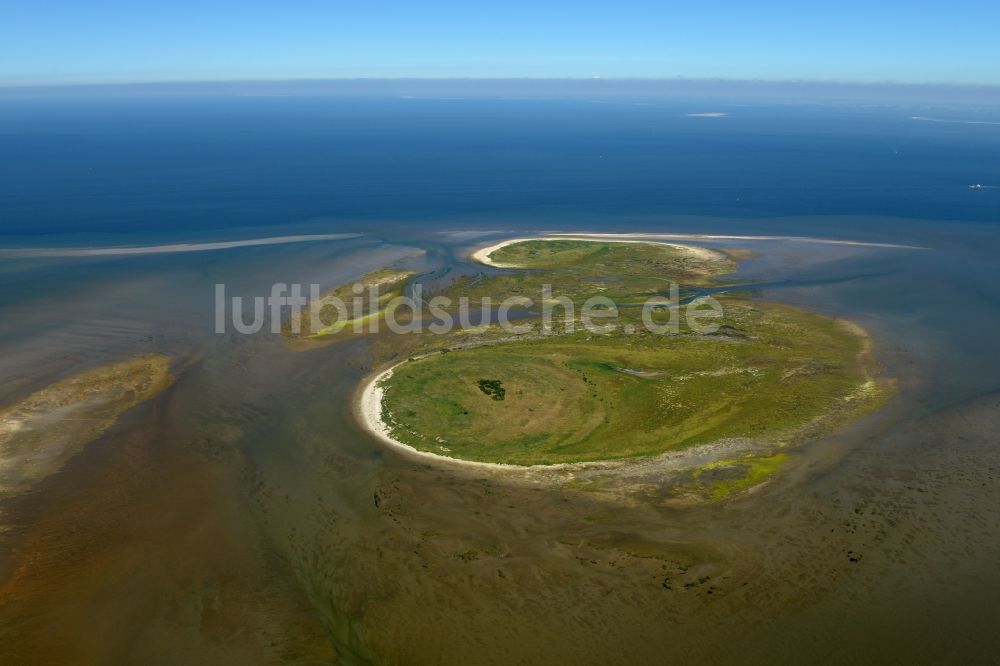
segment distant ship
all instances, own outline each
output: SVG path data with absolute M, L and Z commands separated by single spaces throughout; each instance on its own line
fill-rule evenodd
M 969 185 L 970 190 L 971 189 L 984 189 L 984 187 L 981 183 L 976 184 Z

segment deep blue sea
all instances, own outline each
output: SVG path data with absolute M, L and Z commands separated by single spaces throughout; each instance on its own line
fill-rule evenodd
M 384 97 L 162 97 L 0 99 L 0 234 L 12 242 L 34 244 L 43 240 L 11 236 L 90 233 L 140 235 L 227 237 L 225 230 L 315 224 L 331 230 L 364 228 L 377 222 L 449 224 L 502 219 L 511 224 L 587 216 L 693 215 L 733 219 L 828 215 L 863 215 L 1000 223 L 1000 113 L 979 109 L 937 109 L 914 106 L 772 104 L 699 101 L 416 99 Z M 712 112 L 729 114 L 721 118 L 689 115 Z

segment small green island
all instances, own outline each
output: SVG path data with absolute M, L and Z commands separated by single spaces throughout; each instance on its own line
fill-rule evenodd
M 386 304 L 402 294 L 406 281 L 413 276 L 413 272 L 386 268 L 381 268 L 364 275 L 352 284 L 338 286 L 322 294 L 317 302 L 311 303 L 309 307 L 295 312 L 290 319 L 283 323 L 282 332 L 293 344 L 293 348 L 309 348 L 309 342 L 332 341 L 359 334 L 374 321 L 384 317 Z M 377 298 L 358 298 L 377 289 Z
M 419 452 L 459 461 L 526 467 L 637 459 L 734 439 L 759 443 L 734 459 L 720 458 L 695 470 L 694 479 L 724 467 L 740 466 L 744 474 L 703 490 L 716 499 L 765 482 L 786 460 L 785 450 L 829 431 L 881 405 L 892 386 L 879 378 L 866 333 L 851 323 L 787 305 L 760 301 L 741 291 L 739 283 L 723 281 L 738 268 L 737 255 L 698 247 L 649 242 L 580 239 L 521 239 L 478 251 L 473 258 L 492 267 L 492 272 L 460 277 L 441 291 L 441 296 L 500 300 L 508 296 L 537 294 L 545 284 L 560 296 L 554 328 L 542 326 L 538 303 L 523 316 L 521 335 L 507 336 L 494 325 L 433 336 L 428 334 L 380 340 L 383 357 L 403 357 L 372 380 L 365 389 L 361 407 L 363 421 L 383 440 Z M 668 294 L 669 284 L 676 284 L 681 304 L 695 303 L 708 292 L 721 307 L 710 333 L 699 330 L 682 316 L 675 331 L 667 334 L 644 327 L 642 302 Z M 594 296 L 607 296 L 617 305 L 615 325 L 603 333 L 580 327 L 583 303 Z M 656 312 L 655 323 L 672 316 L 669 307 Z

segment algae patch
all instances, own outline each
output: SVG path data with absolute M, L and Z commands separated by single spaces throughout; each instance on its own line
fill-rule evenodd
M 690 489 L 713 500 L 722 500 L 746 491 L 770 480 L 789 459 L 788 454 L 779 453 L 769 456 L 722 460 L 707 464 L 695 470 L 692 475 L 697 481 L 709 472 L 737 472 L 729 478 L 717 479 L 706 485 L 701 485 L 696 489 Z

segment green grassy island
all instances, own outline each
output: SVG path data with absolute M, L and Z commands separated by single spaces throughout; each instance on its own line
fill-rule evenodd
M 739 463 L 747 467 L 747 477 L 708 491 L 716 499 L 765 481 L 786 458 L 778 450 L 809 439 L 881 404 L 887 387 L 873 378 L 877 371 L 865 332 L 849 323 L 786 305 L 756 301 L 739 295 L 737 285 L 724 296 L 716 292 L 722 313 L 711 333 L 696 332 L 683 316 L 676 331 L 666 334 L 642 327 L 641 301 L 660 294 L 674 281 L 689 300 L 707 287 L 725 287 L 720 279 L 738 266 L 732 256 L 703 248 L 643 242 L 544 239 L 515 241 L 482 251 L 473 256 L 500 269 L 496 274 L 461 278 L 443 291 L 443 295 L 491 296 L 495 302 L 513 294 L 531 294 L 544 283 L 576 305 L 570 325 L 559 310 L 556 330 L 542 330 L 537 317 L 527 317 L 530 333 L 505 337 L 495 324 L 472 335 L 461 330 L 441 336 L 414 336 L 398 348 L 408 358 L 377 379 L 376 431 L 396 443 L 419 451 L 464 461 L 529 466 L 638 458 L 735 438 L 750 438 L 768 443 L 751 460 L 715 462 L 705 470 Z M 580 304 L 592 295 L 607 295 L 620 304 L 613 331 L 598 333 L 580 328 Z
M 862 407 L 879 394 L 862 358 L 867 340 L 855 330 L 830 319 L 783 305 L 726 301 L 726 333 L 711 336 L 661 335 L 650 333 L 595 335 L 583 333 L 476 347 L 428 356 L 399 364 L 384 386 L 383 416 L 394 439 L 417 449 L 473 461 L 528 465 L 586 461 L 649 455 L 726 438 L 789 434 L 816 421 Z

